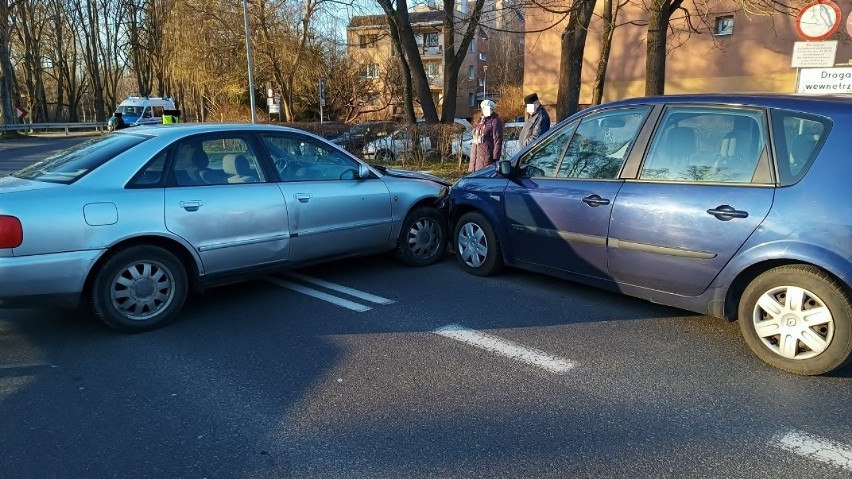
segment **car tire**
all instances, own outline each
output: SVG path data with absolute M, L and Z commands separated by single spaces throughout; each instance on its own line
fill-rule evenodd
M 504 264 L 501 249 L 496 235 L 492 226 L 482 214 L 475 212 L 471 212 L 463 215 L 457 223 L 454 234 L 455 254 L 462 268 L 468 273 L 479 276 L 487 276 L 495 274 L 502 270 Z
M 188 282 L 186 270 L 181 262 L 174 254 L 160 247 L 141 245 L 120 250 L 108 259 L 97 271 L 92 288 L 90 301 L 95 314 L 107 325 L 122 332 L 134 333 L 148 331 L 164 326 L 175 318 L 184 304 L 188 294 Z
M 394 155 L 392 151 L 382 149 L 382 150 L 377 151 L 375 155 L 376 161 L 384 163 L 389 163 L 394 161 Z
M 397 251 L 398 256 L 404 264 L 417 267 L 432 265 L 441 261 L 445 257 L 448 240 L 448 229 L 446 217 L 441 211 L 433 207 L 421 206 L 412 210 L 407 216 L 403 223 L 398 242 Z
M 755 278 L 745 289 L 740 301 L 738 314 L 740 329 L 746 343 L 756 355 L 769 365 L 793 373 L 803 375 L 822 375 L 839 369 L 852 362 L 852 303 L 844 285 L 820 269 L 805 265 L 788 265 L 769 270 Z

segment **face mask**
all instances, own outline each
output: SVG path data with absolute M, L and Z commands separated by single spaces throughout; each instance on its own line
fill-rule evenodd
M 527 104 L 526 106 L 526 110 L 529 114 L 533 114 L 535 111 L 535 104 Z
M 483 107 L 482 110 L 483 117 L 484 116 L 490 116 L 492 112 L 491 108 L 487 107 Z

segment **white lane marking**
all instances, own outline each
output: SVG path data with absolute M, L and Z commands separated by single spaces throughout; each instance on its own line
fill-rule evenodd
M 363 312 L 371 310 L 373 308 L 361 304 L 334 296 L 326 293 L 293 283 L 272 277 L 269 277 L 265 280 L 300 293 L 308 295 L 357 312 Z
M 536 349 L 528 348 L 513 342 L 492 335 L 467 328 L 457 324 L 450 324 L 434 330 L 433 333 L 463 342 L 470 345 L 553 372 L 557 374 L 566 373 L 575 367 L 575 363 Z
M 296 273 L 288 273 L 288 276 L 326 288 L 335 291 L 339 292 L 377 304 L 382 304 L 386 305 L 396 303 L 392 300 L 344 286 Z
M 830 464 L 852 471 L 852 447 L 847 446 L 837 443 L 805 433 L 797 431 L 790 431 L 785 434 L 776 435 L 772 440 L 770 444 L 774 446 L 800 455 L 811 459 Z

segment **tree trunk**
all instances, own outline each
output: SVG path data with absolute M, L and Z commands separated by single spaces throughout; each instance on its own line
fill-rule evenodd
M 608 66 L 608 62 L 612 45 L 612 41 L 619 8 L 618 3 L 619 0 L 604 0 L 604 10 L 602 14 L 603 25 L 603 29 L 601 37 L 601 55 L 597 70 L 596 77 L 593 88 L 592 101 L 593 106 L 601 103 L 606 82 L 606 74 Z
M 389 27 L 392 43 L 392 47 L 397 54 L 398 62 L 401 72 L 401 76 L 403 84 L 403 107 L 405 111 L 408 122 L 412 124 L 416 123 L 416 115 L 413 104 L 413 88 L 410 69 L 401 47 L 401 42 L 399 38 L 399 31 L 394 21 L 390 21 Z
M 384 10 L 389 23 L 394 22 L 399 34 L 398 38 L 400 48 L 405 54 L 411 73 L 410 77 L 413 81 L 426 123 L 438 123 L 438 115 L 420 54 L 409 18 L 407 0 L 397 0 L 395 10 L 391 0 L 377 0 Z
M 444 15 L 443 28 L 444 50 L 443 54 L 444 64 L 443 86 L 444 98 L 441 119 L 442 123 L 453 124 L 457 103 L 457 92 L 459 71 L 466 55 L 470 44 L 476 32 L 481 16 L 484 0 L 476 0 L 472 13 L 468 21 L 458 49 L 455 51 L 455 25 L 454 0 L 444 0 Z
M 648 25 L 646 55 L 646 85 L 645 92 L 646 96 L 657 95 L 663 95 L 665 90 L 665 82 L 667 33 L 671 16 L 682 4 L 684 0 L 653 0 L 648 12 Z
M 10 18 L 9 2 L 4 0 L 0 0 L 0 19 L 4 19 L 0 24 L 0 112 L 2 116 L 3 123 L 15 123 L 16 118 L 13 114 L 14 88 L 15 83 L 14 72 L 10 56 L 10 24 L 6 19 Z
M 562 35 L 559 86 L 556 111 L 557 121 L 566 118 L 579 110 L 579 101 L 584 50 L 588 27 L 594 11 L 596 0 L 574 0 L 569 19 L 568 25 Z

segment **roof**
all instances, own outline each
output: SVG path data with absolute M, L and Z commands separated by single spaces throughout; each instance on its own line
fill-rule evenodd
M 697 94 L 684 94 L 641 97 L 619 100 L 600 105 L 603 106 L 670 103 L 678 103 L 682 104 L 697 103 L 706 104 L 713 103 L 733 105 L 748 105 L 761 107 L 795 109 L 799 106 L 809 110 L 813 108 L 836 106 L 846 108 L 852 107 L 852 97 L 837 95 L 812 95 L 773 93 L 701 93 Z
M 431 11 L 409 12 L 409 22 L 414 26 L 418 24 L 429 24 L 442 23 L 444 18 L 444 10 L 433 10 Z M 383 14 L 379 15 L 353 16 L 349 23 L 348 28 L 379 27 L 386 27 L 388 23 L 386 15 Z

